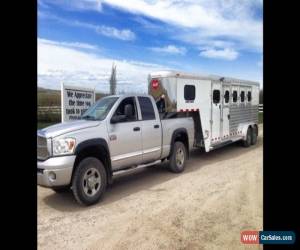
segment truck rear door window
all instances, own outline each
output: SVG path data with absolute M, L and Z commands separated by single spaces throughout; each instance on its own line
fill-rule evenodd
M 195 99 L 195 86 L 193 85 L 185 85 L 184 88 L 184 99 L 190 101 L 196 100 Z
M 140 105 L 142 117 L 142 120 L 155 120 L 155 115 L 153 106 L 151 101 L 150 98 L 146 97 L 138 97 L 138 100 Z

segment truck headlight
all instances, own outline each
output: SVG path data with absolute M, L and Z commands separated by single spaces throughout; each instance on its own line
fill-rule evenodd
M 62 139 L 54 139 L 53 142 L 53 156 L 63 155 L 67 154 L 71 154 L 74 152 L 76 141 L 74 138 L 66 138 Z

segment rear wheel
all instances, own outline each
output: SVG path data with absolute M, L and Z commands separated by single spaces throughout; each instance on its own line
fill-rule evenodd
M 257 142 L 258 130 L 256 126 L 252 129 L 251 141 L 251 145 L 255 145 Z
M 187 153 L 185 145 L 182 142 L 178 141 L 176 142 L 175 142 L 171 157 L 170 158 L 169 164 L 169 168 L 172 172 L 177 173 L 179 173 L 183 171 L 185 167 L 185 163 L 187 158 Z
M 96 158 L 92 157 L 87 157 L 80 162 L 74 173 L 72 184 L 72 190 L 75 198 L 80 204 L 87 205 L 91 205 L 99 201 L 102 195 L 105 191 L 107 184 L 107 178 L 106 171 L 101 161 Z
M 247 139 L 243 140 L 243 146 L 245 147 L 249 147 L 251 145 L 252 135 L 252 131 L 250 130 L 253 130 L 249 127 L 247 130 L 246 138 Z

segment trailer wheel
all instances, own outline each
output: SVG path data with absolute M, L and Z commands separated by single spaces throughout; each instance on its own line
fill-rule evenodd
M 249 147 L 251 145 L 252 137 L 252 131 L 250 130 L 252 130 L 249 126 L 247 130 L 246 138 L 247 139 L 243 140 L 243 146 L 245 147 Z
M 171 157 L 170 158 L 169 164 L 169 168 L 172 172 L 177 173 L 183 172 L 185 167 L 185 163 L 187 158 L 187 153 L 185 145 L 182 142 L 178 141 L 174 143 L 174 146 Z
M 82 160 L 79 164 L 75 170 L 72 182 L 72 188 L 73 194 L 75 198 L 80 204 L 85 205 L 91 205 L 99 201 L 102 195 L 105 191 L 107 184 L 107 177 L 105 168 L 100 160 L 96 158 L 92 157 L 87 157 Z
M 257 142 L 258 130 L 256 126 L 252 129 L 251 140 L 251 145 L 255 145 Z

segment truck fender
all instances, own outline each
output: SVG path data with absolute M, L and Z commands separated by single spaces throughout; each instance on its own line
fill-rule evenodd
M 182 135 L 187 138 L 185 139 L 187 140 L 185 144 L 187 151 L 187 155 L 189 158 L 189 142 L 188 133 L 186 129 L 184 128 L 179 128 L 175 130 L 174 131 L 172 135 L 170 146 L 171 146 L 170 148 L 170 152 L 168 158 L 172 155 L 174 149 L 174 145 L 175 141 L 178 136 L 182 136 Z
M 75 150 L 75 154 L 77 159 L 77 156 L 86 149 L 90 147 L 95 147 L 101 149 L 101 151 L 99 151 L 99 155 L 94 155 L 97 157 L 101 160 L 107 171 L 107 173 L 108 183 L 111 184 L 112 182 L 112 171 L 110 153 L 109 148 L 107 143 L 105 139 L 101 138 L 93 138 L 95 139 L 90 139 L 80 142 L 77 146 Z M 75 164 L 76 162 L 76 160 L 75 159 Z

